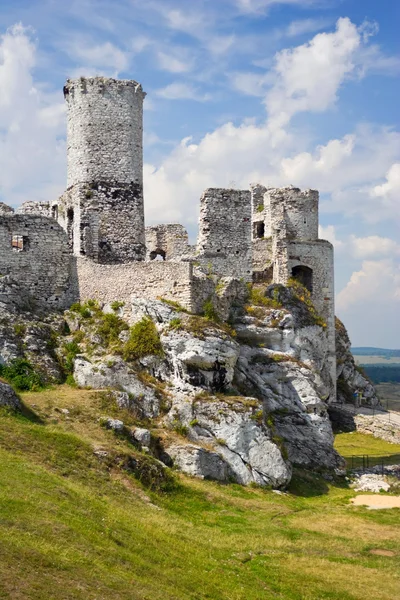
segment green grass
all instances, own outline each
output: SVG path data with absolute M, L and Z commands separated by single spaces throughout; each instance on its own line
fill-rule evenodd
M 178 486 L 168 493 L 157 493 L 146 490 L 127 472 L 95 457 L 93 447 L 119 452 L 129 452 L 127 440 L 117 438 L 98 424 L 98 417 L 111 410 L 96 393 L 62 386 L 39 393 L 26 393 L 23 397 L 27 405 L 35 405 L 36 419 L 4 412 L 0 415 L 0 598 L 46 600 L 50 599 L 75 600 L 135 600 L 188 599 L 249 600 L 270 599 L 293 600 L 392 600 L 400 596 L 400 540 L 399 510 L 373 511 L 348 504 L 354 492 L 342 484 L 329 484 L 318 475 L 297 471 L 288 494 L 280 495 L 265 490 L 203 481 L 180 476 Z M 392 556 L 379 556 L 370 552 L 377 549 L 392 551 Z M 66 406 L 70 412 L 68 418 L 57 410 Z M 128 423 L 129 416 L 123 413 L 122 419 Z
M 372 455 L 379 456 L 391 454 L 400 454 L 400 444 L 394 444 L 367 434 L 353 432 L 351 433 L 343 433 L 335 435 L 335 448 L 340 454 L 346 458 L 352 455 L 356 455 L 358 456 L 367 454 Z

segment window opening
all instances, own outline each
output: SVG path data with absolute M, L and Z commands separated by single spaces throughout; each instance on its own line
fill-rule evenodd
M 254 233 L 256 238 L 260 239 L 264 238 L 265 232 L 265 226 L 264 222 L 256 222 L 254 225 Z
M 25 250 L 26 250 L 25 244 L 24 241 L 25 240 L 24 236 L 14 234 L 13 236 L 12 234 L 12 240 L 11 244 L 13 251 L 17 252 L 21 252 Z

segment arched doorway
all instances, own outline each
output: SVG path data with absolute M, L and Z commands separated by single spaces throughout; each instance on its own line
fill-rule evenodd
M 308 289 L 311 294 L 313 290 L 313 273 L 312 269 L 306 266 L 302 265 L 297 266 L 292 268 L 292 277 L 298 281 L 307 289 Z
M 151 261 L 155 260 L 160 261 L 165 261 L 166 259 L 166 252 L 159 248 L 155 250 L 150 252 L 150 259 Z

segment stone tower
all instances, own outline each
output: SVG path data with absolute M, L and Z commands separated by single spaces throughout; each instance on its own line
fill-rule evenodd
M 145 259 L 145 238 L 143 192 L 143 102 L 145 95 L 140 84 L 132 80 L 118 80 L 100 77 L 67 80 L 63 93 L 67 103 L 67 155 L 68 165 L 67 188 L 53 214 L 68 232 L 71 251 L 77 256 L 85 256 L 102 263 L 123 263 Z

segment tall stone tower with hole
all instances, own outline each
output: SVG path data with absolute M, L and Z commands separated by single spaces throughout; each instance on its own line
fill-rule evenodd
M 71 252 L 76 256 L 86 257 L 100 263 L 114 264 L 145 260 L 145 235 L 143 193 L 143 102 L 145 95 L 140 84 L 132 80 L 118 80 L 100 77 L 67 80 L 63 93 L 67 103 L 67 157 L 68 165 L 67 190 L 52 208 L 52 214 L 67 232 Z

